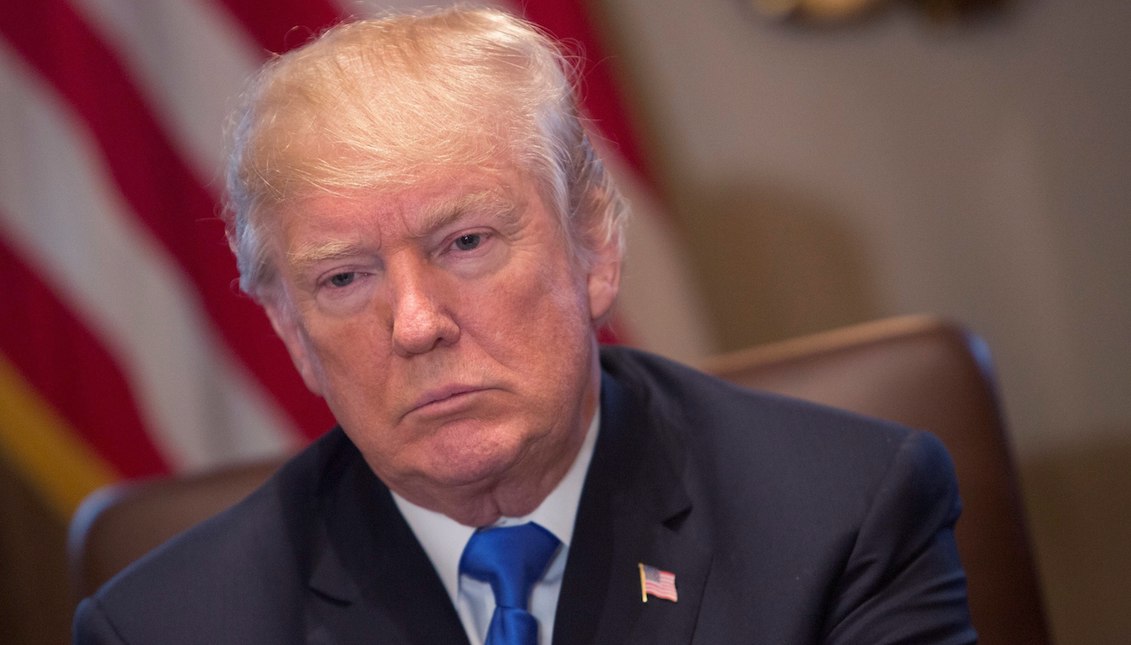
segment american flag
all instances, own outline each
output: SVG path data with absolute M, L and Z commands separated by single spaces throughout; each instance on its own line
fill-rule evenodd
M 33 0 L 7 3 L 0 16 L 0 453 L 64 519 L 93 488 L 124 478 L 188 471 L 295 450 L 332 423 L 322 403 L 307 393 L 261 311 L 232 286 L 237 274 L 217 219 L 224 120 L 246 78 L 272 53 L 292 48 L 341 18 L 426 3 L 422 0 Z M 525 16 L 583 52 L 584 107 L 601 130 L 607 159 L 637 208 L 631 236 L 632 268 L 620 302 L 626 337 L 636 344 L 691 359 L 707 346 L 702 325 L 688 313 L 698 311 L 676 243 L 662 216 L 655 216 L 650 181 L 613 73 L 613 57 L 603 51 L 584 0 L 527 0 L 521 3 Z
M 642 590 L 642 601 L 646 602 L 649 595 L 674 602 L 678 602 L 678 597 L 675 574 L 639 562 Z

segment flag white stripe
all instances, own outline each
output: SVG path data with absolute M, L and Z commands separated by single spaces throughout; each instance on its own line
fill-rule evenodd
M 193 288 L 126 206 L 114 188 L 88 136 L 74 117 L 5 44 L 0 45 L 0 141 L 21 153 L 0 155 L 0 231 L 28 258 L 110 350 L 136 392 L 138 405 L 157 446 L 176 469 L 196 469 L 229 460 L 276 453 L 295 444 L 297 436 L 263 391 L 225 350 L 198 309 Z
M 102 39 L 116 49 L 142 93 L 155 109 L 154 115 L 200 180 L 218 194 L 223 163 L 223 128 L 237 94 L 264 59 L 257 46 L 217 3 L 206 0 L 74 0 L 74 4 Z
M 456 3 L 452 0 L 338 0 L 334 3 L 342 8 L 343 15 L 362 17 L 379 15 L 393 10 L 406 11 L 421 10 Z M 515 12 L 520 11 L 519 0 L 483 0 L 473 4 L 481 6 L 491 6 Z

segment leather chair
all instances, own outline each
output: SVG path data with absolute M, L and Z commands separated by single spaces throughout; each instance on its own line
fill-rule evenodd
M 995 393 L 988 352 L 983 342 L 966 330 L 933 317 L 903 317 L 869 323 L 715 357 L 700 366 L 732 382 L 818 402 L 932 431 L 948 446 L 955 463 L 965 510 L 956 528 L 959 550 L 967 572 L 972 618 L 984 645 L 1042 645 L 1050 642 L 1009 447 Z M 178 532 L 236 502 L 266 478 L 280 463 L 275 460 L 200 475 L 123 484 L 96 493 L 81 506 L 72 525 L 70 548 L 75 591 L 79 598 L 88 595 L 121 568 Z
M 138 480 L 109 486 L 94 492 L 81 503 L 70 523 L 68 538 L 68 555 L 72 592 L 75 602 L 90 595 L 122 569 L 151 550 L 179 533 L 235 504 L 264 482 L 284 462 L 283 457 L 225 467 L 203 473 Z

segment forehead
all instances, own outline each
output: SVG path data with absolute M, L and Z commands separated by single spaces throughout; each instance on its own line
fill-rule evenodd
M 341 240 L 345 237 L 371 237 L 376 234 L 382 237 L 412 238 L 425 237 L 451 223 L 477 220 L 507 223 L 522 217 L 549 217 L 533 181 L 511 168 L 440 167 L 405 181 L 373 188 L 332 191 L 313 189 L 282 204 L 274 218 L 275 229 L 282 233 L 282 241 L 291 253 L 296 239 Z

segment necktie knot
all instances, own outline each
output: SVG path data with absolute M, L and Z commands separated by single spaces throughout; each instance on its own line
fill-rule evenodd
M 461 557 L 460 568 L 462 573 L 491 584 L 497 607 L 489 628 L 487 643 L 491 645 L 498 643 L 537 643 L 537 624 L 528 611 L 529 597 L 534 586 L 544 573 L 559 544 L 559 540 L 543 527 L 532 522 L 517 526 L 477 530 L 470 539 Z

